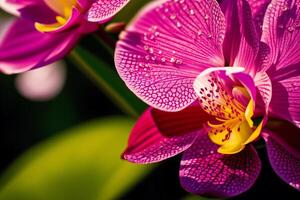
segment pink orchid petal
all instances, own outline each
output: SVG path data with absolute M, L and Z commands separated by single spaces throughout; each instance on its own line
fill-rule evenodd
M 89 0 L 77 0 L 77 4 L 82 8 L 84 9 L 82 10 L 88 10 L 86 9 L 90 8 L 91 4 L 91 1 Z
M 19 16 L 20 14 L 19 9 L 21 9 L 29 5 L 34 4 L 38 2 L 37 0 L 0 0 L 0 8 L 8 13 L 13 14 L 11 15 Z
M 247 71 L 252 73 L 256 72 L 256 67 L 255 62 L 259 47 L 259 39 L 256 32 L 251 12 L 251 8 L 246 0 L 238 0 L 233 3 L 231 0 L 224 0 L 221 4 L 222 9 L 225 14 L 227 21 L 227 30 L 224 43 L 224 53 L 227 60 L 229 66 L 233 66 L 244 67 Z
M 87 17 L 88 21 L 95 22 L 103 23 L 109 20 L 110 19 L 125 6 L 126 6 L 129 1 L 130 0 L 97 0 L 93 2 L 89 10 L 88 11 Z
M 229 66 L 233 66 L 234 60 L 238 52 L 239 48 L 240 40 L 241 36 L 240 29 L 240 24 L 238 14 L 238 10 L 237 3 L 233 3 L 232 1 L 228 0 L 224 0 L 223 2 L 222 0 L 220 5 L 225 17 L 226 21 L 226 32 L 223 45 L 223 50 L 226 63 L 225 65 Z
M 6 12 L 11 14 L 15 16 L 19 16 L 19 11 L 17 10 L 23 6 L 21 5 L 10 3 L 6 0 L 0 0 L 0 8 Z
M 225 155 L 217 153 L 218 145 L 213 144 L 206 135 L 205 136 L 199 137 L 189 149 L 184 152 L 180 168 L 180 178 L 182 186 L 189 192 L 200 195 L 220 197 L 229 197 L 237 195 L 246 191 L 254 184 L 259 174 L 261 167 L 261 163 L 256 151 L 252 146 L 248 146 L 241 153 L 230 155 Z
M 269 160 L 273 169 L 280 178 L 293 187 L 299 190 L 300 190 L 300 175 L 299 171 L 300 167 L 300 157 L 296 157 L 295 155 L 291 153 L 282 145 L 273 138 L 273 135 L 277 135 L 281 133 L 276 134 L 269 131 L 264 133 L 264 138 L 266 142 L 267 150 L 269 158 Z M 298 137 L 298 141 L 299 143 L 299 139 Z M 283 132 L 286 133 L 287 131 Z
M 19 73 L 35 68 L 43 66 L 58 60 L 65 56 L 69 51 L 75 44 L 79 37 L 79 34 L 74 30 L 67 32 L 52 34 L 44 34 L 37 31 L 34 27 L 33 23 L 27 20 L 19 19 L 12 25 L 0 42 L 0 71 L 7 74 Z
M 272 77 L 271 81 L 273 86 L 272 91 L 272 97 L 269 108 L 270 110 L 270 115 L 279 118 L 290 121 L 296 125 L 296 126 L 300 127 L 300 103 L 299 105 L 300 99 L 300 63 L 297 65 L 288 67 L 273 74 L 276 78 Z
M 254 75 L 258 69 L 257 70 L 256 63 L 255 63 L 259 48 L 259 40 L 252 17 L 251 10 L 249 5 L 246 0 L 240 0 L 239 2 L 240 12 L 239 16 L 241 25 L 240 29 L 241 33 L 241 39 L 238 53 L 233 65 L 234 66 L 244 67 L 249 74 Z
M 168 112 L 161 111 L 156 109 L 151 109 L 152 113 L 153 119 L 157 127 L 161 133 L 162 134 L 167 137 L 171 137 L 176 136 L 183 135 L 187 133 L 192 132 L 196 130 L 202 129 L 204 124 L 205 124 L 210 120 L 214 118 L 208 114 L 203 110 L 198 102 L 195 102 L 190 106 L 181 111 L 172 113 Z
M 249 4 L 251 8 L 253 20 L 255 24 L 256 28 L 256 31 L 259 39 L 262 33 L 262 28 L 261 28 L 263 24 L 263 20 L 265 15 L 265 13 L 269 4 L 270 4 L 271 0 L 248 0 Z
M 300 127 L 300 109 L 299 105 L 300 89 L 299 91 L 300 83 L 300 43 L 299 39 L 300 35 L 300 0 L 292 1 L 293 0 L 280 1 L 272 1 L 267 10 L 264 21 L 262 39 L 265 44 L 265 54 L 262 61 L 262 70 L 267 72 L 271 80 L 272 84 L 273 95 L 270 104 L 270 114 L 272 116 L 287 120 Z
M 137 163 L 151 163 L 160 161 L 176 155 L 189 148 L 197 136 L 203 132 L 201 129 L 207 115 L 199 106 L 196 107 L 192 106 L 182 111 L 174 113 L 169 113 L 160 111 L 150 108 L 141 116 L 132 131 L 128 142 L 128 146 L 123 155 L 123 158 L 129 161 Z
M 246 73 L 242 72 L 238 72 L 240 73 L 233 73 L 232 76 L 238 80 L 247 90 L 252 99 L 256 102 L 256 87 L 254 81 L 250 75 Z
M 265 130 L 266 133 L 271 136 L 273 140 L 274 140 L 282 146 L 288 151 L 292 154 L 299 159 L 300 159 L 300 148 L 299 144 L 300 138 L 300 129 L 292 124 L 288 122 L 280 120 L 270 119 L 269 120 L 266 126 L 266 128 L 269 130 Z
M 270 79 L 266 72 L 260 72 L 255 75 L 254 81 L 257 88 L 258 93 L 258 97 L 256 101 L 257 105 L 259 106 L 261 110 L 264 110 L 264 113 L 261 114 L 267 114 L 269 109 L 269 105 L 271 101 L 272 97 L 272 84 Z
M 121 38 L 117 45 L 115 56 L 115 64 L 120 75 L 127 85 L 134 93 L 148 104 L 156 108 L 166 111 L 175 111 L 182 110 L 193 102 L 197 98 L 193 89 L 193 82 L 197 75 L 203 70 L 208 67 L 219 66 L 224 66 L 221 44 L 222 45 L 225 29 L 224 17 L 220 9 L 218 4 L 215 0 L 199 1 L 165 1 L 159 0 L 151 3 L 143 9 L 129 26 L 127 30 L 121 34 Z
M 263 27 L 262 42 L 266 43 L 269 47 L 269 54 L 266 58 L 267 62 L 264 68 L 265 72 L 269 67 L 271 71 L 277 71 L 281 69 L 292 65 L 299 64 L 300 60 L 300 39 L 299 41 L 300 33 L 300 0 L 273 0 L 268 7 L 264 18 Z M 270 73 L 271 79 L 273 77 Z

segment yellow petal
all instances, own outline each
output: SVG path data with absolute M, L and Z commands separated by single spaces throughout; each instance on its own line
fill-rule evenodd
M 245 117 L 248 123 L 251 128 L 253 127 L 253 122 L 251 118 L 253 116 L 254 112 L 254 102 L 252 98 L 249 102 L 249 104 L 247 106 L 245 113 Z
M 245 146 L 245 141 L 247 141 L 250 136 L 252 132 L 252 130 L 249 125 L 247 121 L 242 121 L 244 122 L 238 123 L 236 124 L 232 130 L 229 139 L 224 142 L 222 143 L 224 144 L 220 144 L 221 146 L 218 150 L 219 153 L 226 154 L 234 154 L 240 152 Z
M 62 25 L 64 25 L 67 21 L 68 20 L 60 16 L 57 16 L 56 18 L 57 22 L 61 24 Z
M 221 124 L 216 124 L 218 125 L 212 124 L 209 121 L 208 124 L 211 128 L 211 131 L 209 131 L 208 135 L 211 141 L 216 144 L 221 145 L 222 145 L 228 140 L 225 140 L 226 137 L 229 133 L 227 129 L 229 128 L 231 131 L 235 125 L 240 121 L 237 119 L 231 119 L 233 120 L 228 120 Z
M 262 121 L 251 135 L 244 144 L 247 144 L 255 140 L 260 134 L 262 129 L 263 121 L 262 119 Z
M 61 23 L 57 22 L 58 23 L 48 24 L 42 24 L 37 22 L 33 25 L 35 25 L 35 27 L 38 31 L 43 33 L 44 32 L 49 32 L 54 31 L 61 27 Z
M 216 134 L 215 134 L 211 132 L 210 131 L 208 135 L 210 139 L 213 143 L 220 145 L 223 145 L 224 143 L 224 138 L 226 138 L 226 134 L 228 134 L 227 130 L 223 130 L 225 131 L 219 132 Z
M 234 154 L 238 153 L 244 149 L 245 147 L 245 145 L 240 145 L 242 144 L 236 145 L 232 145 L 228 143 L 229 144 L 223 145 L 219 148 L 218 147 L 218 151 L 217 149 L 218 153 L 225 154 Z

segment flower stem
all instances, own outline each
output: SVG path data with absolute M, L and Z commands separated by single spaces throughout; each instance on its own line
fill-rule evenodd
M 70 60 L 99 87 L 123 112 L 134 118 L 138 117 L 141 112 L 145 109 L 145 105 L 132 94 L 128 92 L 126 87 L 123 83 L 115 73 L 108 65 L 108 64 L 100 60 L 96 57 L 91 54 L 83 48 L 77 46 L 69 55 Z
M 99 28 L 99 29 L 94 35 L 94 36 L 98 42 L 102 44 L 102 47 L 103 45 L 105 49 L 109 52 L 111 56 L 114 56 L 114 50 L 116 46 L 116 41 L 106 32 L 101 28 Z

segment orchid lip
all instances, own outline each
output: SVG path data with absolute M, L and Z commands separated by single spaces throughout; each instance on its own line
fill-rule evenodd
M 72 19 L 75 15 L 76 18 L 76 13 L 81 12 L 81 9 L 76 0 L 70 1 L 61 1 L 60 3 L 51 1 L 47 0 L 49 1 L 45 1 L 49 8 L 56 12 L 58 14 L 55 18 L 57 22 L 50 24 L 45 24 L 37 22 L 35 22 L 35 28 L 40 32 L 44 33 L 49 32 L 53 32 L 61 30 L 69 24 L 71 23 L 72 26 Z
M 235 74 L 242 73 L 243 69 L 234 67 L 222 67 L 220 68 L 210 68 L 202 72 L 197 78 L 194 83 L 194 89 L 198 96 L 201 107 L 209 114 L 214 117 L 214 122 L 208 122 L 207 124 L 209 128 L 208 134 L 211 141 L 220 146 L 217 152 L 224 154 L 234 154 L 239 152 L 244 149 L 247 144 L 255 140 L 260 134 L 263 124 L 261 121 L 258 125 L 254 125 L 253 118 L 255 107 L 255 91 L 249 91 L 249 88 L 254 88 L 251 86 L 244 85 L 246 81 L 241 82 L 235 77 L 245 77 L 243 76 L 235 76 Z

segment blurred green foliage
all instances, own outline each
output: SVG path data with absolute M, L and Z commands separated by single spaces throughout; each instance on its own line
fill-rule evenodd
M 67 131 L 40 144 L 28 151 L 22 156 L 9 168 L 0 181 L 0 200 L 64 200 L 68 199 L 77 200 L 104 200 L 115 199 L 139 182 L 154 166 L 144 166 L 131 164 L 120 159 L 120 155 L 125 146 L 127 140 L 127 136 L 133 124 L 131 120 L 124 118 L 115 117 L 92 121 Z
M 88 50 L 83 47 L 79 46 L 73 50 L 70 54 L 70 59 L 75 65 L 80 66 L 80 69 L 90 77 L 111 100 L 120 108 L 129 115 L 134 117 L 138 117 L 141 112 L 146 108 L 146 105 L 136 97 L 133 93 L 129 91 L 125 84 L 120 78 L 117 74 L 116 71 L 112 70 L 110 64 L 104 61 L 99 57 L 93 54 Z
M 150 0 L 134 0 L 132 1 L 131 1 L 115 16 L 113 20 L 114 21 L 116 22 L 117 21 L 129 22 L 138 12 L 143 6 L 152 1 Z

